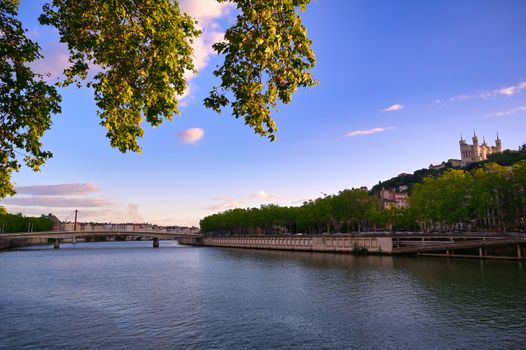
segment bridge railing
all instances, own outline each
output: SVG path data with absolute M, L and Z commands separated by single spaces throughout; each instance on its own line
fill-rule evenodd
M 75 236 L 77 237 L 94 235 L 95 236 L 106 235 L 117 236 L 115 235 L 130 236 L 141 236 L 164 237 L 190 237 L 199 236 L 199 234 L 193 233 L 185 233 L 173 231 L 158 230 L 136 231 L 138 230 L 130 231 L 111 229 L 113 230 L 69 231 L 51 231 L 29 232 L 7 233 L 0 235 L 0 237 L 44 237 L 48 236 L 53 237 L 71 237 Z
M 445 250 L 478 248 L 494 246 L 512 245 L 526 243 L 526 237 L 519 237 L 511 238 L 507 237 L 505 238 L 496 238 L 472 240 L 460 241 L 438 242 L 434 244 L 408 246 L 400 247 L 393 247 L 393 253 L 405 254 L 408 253 L 420 253 Z

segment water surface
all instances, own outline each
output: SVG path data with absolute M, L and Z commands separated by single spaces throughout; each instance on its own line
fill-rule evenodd
M 175 242 L 161 241 L 161 248 L 153 249 L 150 242 L 129 242 L 62 244 L 58 251 L 48 247 L 35 247 L 0 253 L 0 349 L 295 349 L 403 348 L 439 349 L 524 348 L 526 343 L 526 274 L 522 263 L 514 262 L 378 256 L 357 257 L 333 254 L 211 248 L 182 247 Z

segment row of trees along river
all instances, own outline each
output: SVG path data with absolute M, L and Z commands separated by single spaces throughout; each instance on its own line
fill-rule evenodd
M 305 202 L 300 207 L 287 207 L 275 205 L 264 205 L 259 208 L 233 209 L 205 217 L 200 221 L 202 233 L 211 234 L 265 234 L 298 233 L 316 234 L 340 232 L 344 233 L 365 231 L 384 230 L 408 231 L 489 230 L 509 231 L 514 230 L 526 230 L 526 161 L 524 160 L 509 166 L 502 166 L 495 163 L 488 163 L 472 170 L 450 169 L 436 176 L 428 176 L 411 188 L 408 208 L 399 208 L 381 209 L 377 195 L 361 189 L 345 189 L 334 195 L 330 195 Z
M 35 217 L 27 217 L 20 214 L 10 214 L 0 211 L 0 233 L 9 233 L 22 232 L 35 231 L 33 232 L 42 231 L 49 231 L 52 229 L 53 225 L 52 221 L 47 216 Z

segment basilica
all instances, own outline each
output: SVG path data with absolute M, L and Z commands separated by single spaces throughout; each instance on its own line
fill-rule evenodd
M 502 153 L 502 144 L 499 138 L 498 133 L 495 142 L 495 146 L 488 145 L 483 137 L 483 141 L 480 145 L 477 135 L 474 133 L 472 140 L 473 144 L 469 144 L 463 139 L 462 134 L 459 142 L 461 157 L 460 165 L 463 167 L 471 163 L 483 161 L 487 159 L 489 155 L 497 153 Z

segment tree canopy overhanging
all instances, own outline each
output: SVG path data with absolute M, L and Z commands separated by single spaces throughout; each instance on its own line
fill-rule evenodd
M 143 136 L 142 124 L 144 120 L 154 127 L 180 113 L 178 101 L 187 88 L 186 73 L 194 70 L 192 43 L 200 34 L 196 20 L 180 10 L 177 0 L 52 0 L 45 4 L 39 22 L 57 28 L 62 42 L 68 46 L 70 65 L 56 86 L 46 82 L 43 76 L 32 71 L 30 63 L 42 57 L 39 45 L 28 38 L 18 17 L 19 0 L 0 0 L 0 199 L 15 192 L 10 177 L 24 163 L 36 171 L 53 154 L 42 149 L 41 137 L 51 127 L 53 114 L 60 113 L 61 98 L 56 87 L 85 84 L 93 88 L 99 116 L 112 146 L 122 151 L 141 152 L 138 140 Z M 241 119 L 259 135 L 275 140 L 276 128 L 272 115 L 279 103 L 289 103 L 298 87 L 310 87 L 316 84 L 311 71 L 315 64 L 315 57 L 299 12 L 304 11 L 310 0 L 216 0 L 222 3 L 232 3 L 238 10 L 235 22 L 226 32 L 223 40 L 213 45 L 213 49 L 225 58 L 223 64 L 213 72 L 220 82 L 204 101 L 204 105 L 219 113 L 229 107 L 234 117 Z M 88 78 L 91 67 L 97 67 L 92 78 Z

